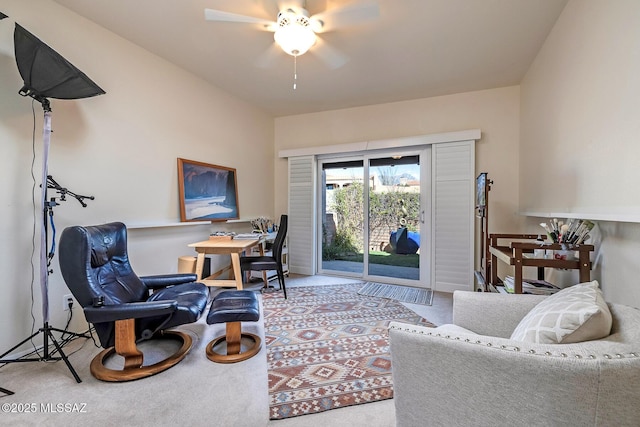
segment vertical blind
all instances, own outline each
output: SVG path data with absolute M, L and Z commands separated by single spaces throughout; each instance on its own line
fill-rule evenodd
M 433 208 L 432 217 L 432 288 L 440 291 L 451 292 L 455 290 L 473 290 L 474 224 L 473 193 L 475 162 L 475 148 L 474 141 L 459 142 L 434 145 L 432 155 Z
M 315 156 L 300 156 L 288 158 L 288 189 L 289 203 L 288 210 L 289 214 L 288 235 L 289 261 L 289 270 L 293 273 L 309 275 L 315 274 L 315 241 L 314 237 L 315 199 Z

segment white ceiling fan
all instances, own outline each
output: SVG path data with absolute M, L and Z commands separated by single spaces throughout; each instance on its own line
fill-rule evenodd
M 379 6 L 377 0 L 367 0 L 357 1 L 312 15 L 306 10 L 306 0 L 278 0 L 277 4 L 279 12 L 275 21 L 212 9 L 205 9 L 205 19 L 209 21 L 257 24 L 267 31 L 274 32 L 275 43 L 285 52 L 295 58 L 309 51 L 317 56 L 331 68 L 338 68 L 346 63 L 346 57 L 321 39 L 316 35 L 374 19 L 379 16 Z

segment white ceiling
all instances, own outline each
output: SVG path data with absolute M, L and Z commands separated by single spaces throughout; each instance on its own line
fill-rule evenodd
M 54 0 L 58 3 L 132 42 L 199 76 L 214 85 L 276 116 L 289 115 L 422 98 L 519 84 L 521 80 L 565 5 L 567 0 L 379 0 L 379 19 L 321 34 L 324 52 L 330 47 L 349 58 L 343 66 L 332 70 L 319 58 L 317 45 L 297 60 L 298 88 L 293 90 L 294 58 L 275 48 L 272 33 L 263 31 L 255 24 L 209 22 L 204 20 L 204 8 L 211 8 L 275 21 L 279 4 L 292 0 Z M 311 14 L 364 0 L 306 0 L 306 7 Z

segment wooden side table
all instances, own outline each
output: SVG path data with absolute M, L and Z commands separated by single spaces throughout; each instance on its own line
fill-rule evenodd
M 498 244 L 498 239 L 536 239 L 538 235 L 496 234 L 491 236 L 491 244 L 490 249 L 492 266 L 491 271 L 491 284 L 495 286 L 499 281 L 497 270 L 497 260 L 514 267 L 514 293 L 522 293 L 522 267 L 538 267 L 538 279 L 544 280 L 544 268 L 574 269 L 579 270 L 579 282 L 589 282 L 591 269 L 590 254 L 594 249 L 594 245 L 581 244 L 572 246 L 566 249 L 578 253 L 578 259 L 534 258 L 532 254 L 535 249 L 542 249 L 556 251 L 566 250 L 563 245 L 556 243 L 546 243 L 542 244 L 535 242 L 512 242 L 507 246 Z

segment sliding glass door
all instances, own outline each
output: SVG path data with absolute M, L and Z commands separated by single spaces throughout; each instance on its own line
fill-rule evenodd
M 322 176 L 319 181 L 322 187 L 319 193 L 322 195 L 320 221 L 322 226 L 320 242 L 321 250 L 320 270 L 326 272 L 336 272 L 350 276 L 362 277 L 364 273 L 363 243 L 364 215 L 364 160 L 360 159 L 344 159 L 322 162 L 319 170 Z
M 395 155 L 388 157 L 368 158 L 368 164 L 370 177 L 368 196 L 368 264 L 367 276 L 400 279 L 415 281 L 420 279 L 421 228 L 422 212 L 421 204 L 420 155 Z
M 321 176 L 320 223 L 322 227 L 319 238 L 321 248 L 319 264 L 321 273 L 359 277 L 369 280 L 425 287 L 429 287 L 429 263 L 426 231 L 430 230 L 426 223 L 429 195 L 427 191 L 429 181 L 428 177 L 429 149 L 415 152 L 397 152 L 348 158 L 319 160 L 319 169 Z

